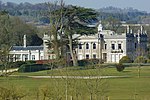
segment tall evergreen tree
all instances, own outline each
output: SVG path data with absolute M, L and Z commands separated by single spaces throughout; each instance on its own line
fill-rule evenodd
M 73 65 L 76 66 L 77 66 L 77 60 L 76 55 L 74 49 L 75 51 L 75 46 L 74 44 L 77 38 L 74 39 L 73 36 L 74 34 L 78 34 L 82 35 L 86 34 L 87 35 L 96 33 L 96 27 L 89 27 L 89 24 L 94 21 L 97 21 L 97 15 L 98 15 L 95 10 L 85 8 L 81 7 L 71 6 L 64 6 L 63 0 L 62 0 L 59 6 L 58 4 L 57 6 L 58 2 L 53 3 L 55 4 L 48 3 L 48 5 L 51 9 L 49 10 L 48 14 L 50 21 L 50 30 L 49 34 L 51 39 L 51 43 L 47 43 L 49 44 L 51 48 L 54 48 L 54 51 L 56 55 L 56 58 L 61 58 L 63 54 L 63 46 L 67 44 L 69 48 L 70 54 L 73 61 Z M 60 54 L 60 50 L 61 48 L 61 52 Z
M 75 66 L 79 65 L 77 63 L 77 59 L 76 54 L 74 50 L 75 50 L 75 46 L 73 44 L 76 39 L 74 41 L 73 36 L 75 34 L 86 35 L 84 34 L 88 35 L 96 33 L 96 27 L 89 27 L 89 23 L 90 25 L 92 21 L 97 21 L 97 14 L 94 10 L 80 7 L 73 6 L 69 6 L 65 9 L 67 9 L 66 15 L 63 17 L 65 17 L 65 21 L 64 30 L 66 35 L 67 35 L 69 41 L 69 45 L 68 43 L 70 52 L 73 62 L 74 67 Z

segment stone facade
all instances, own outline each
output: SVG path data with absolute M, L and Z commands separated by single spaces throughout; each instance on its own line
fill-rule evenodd
M 77 59 L 79 60 L 86 59 L 99 59 L 105 62 L 110 63 L 118 63 L 120 59 L 124 56 L 128 56 L 129 57 L 133 60 L 138 56 L 144 56 L 146 52 L 147 48 L 147 34 L 141 25 L 141 29 L 136 33 L 132 33 L 134 32 L 128 27 L 127 28 L 126 33 L 119 35 L 114 32 L 110 30 L 103 30 L 103 28 L 101 24 L 99 24 L 98 29 L 98 33 L 97 33 L 94 35 L 86 36 L 88 35 L 80 36 L 75 35 L 77 36 L 75 37 L 79 37 L 78 42 L 79 43 L 78 48 L 76 48 Z M 49 50 L 48 47 L 47 42 L 50 41 L 50 37 L 48 35 L 44 34 L 43 41 L 43 45 L 41 46 L 26 46 L 26 36 L 24 36 L 24 45 L 22 46 L 13 46 L 11 51 L 10 52 L 10 53 L 13 57 L 12 61 L 17 61 L 36 60 L 43 60 L 54 59 L 56 58 L 54 52 L 53 54 L 53 49 Z
M 27 46 L 26 43 L 26 35 L 24 35 L 23 39 L 24 43 L 23 44 L 25 45 L 21 46 L 12 46 L 10 53 L 9 53 L 11 57 L 10 56 L 10 60 L 14 62 L 17 61 L 21 61 L 36 60 L 43 60 L 44 58 L 44 53 L 43 48 L 45 47 L 41 46 Z
M 26 35 L 24 35 L 23 39 L 24 43 L 23 44 L 25 45 L 21 46 L 12 46 L 10 53 L 9 53 L 11 56 L 10 60 L 14 62 L 17 61 L 21 61 L 36 60 L 42 60 L 55 59 L 55 54 L 51 52 L 53 52 L 52 48 L 51 50 L 48 49 L 48 45 L 47 45 L 50 40 L 50 36 L 49 36 L 46 34 L 44 34 L 43 41 L 43 45 L 41 46 L 27 46 L 26 43 Z
M 110 30 L 102 30 L 102 26 L 101 23 L 98 27 L 98 33 L 94 35 L 88 36 L 82 36 L 80 37 L 78 42 L 79 42 L 78 48 L 76 49 L 77 53 L 77 56 L 78 60 L 87 59 L 101 59 L 105 62 L 110 63 L 118 63 L 120 59 L 124 56 L 128 56 L 133 60 L 138 56 L 143 56 L 141 55 L 142 53 L 143 55 L 146 53 L 147 45 L 147 34 L 145 30 L 144 32 L 142 25 L 141 28 L 137 33 L 133 33 L 131 29 L 128 26 L 126 33 L 119 35 L 114 32 Z M 99 35 L 101 35 L 101 39 L 100 40 Z M 141 54 L 139 53 L 141 52 Z

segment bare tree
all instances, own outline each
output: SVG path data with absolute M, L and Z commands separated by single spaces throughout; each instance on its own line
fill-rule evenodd
M 101 73 L 102 73 L 102 69 L 96 69 L 100 71 L 98 72 L 100 73 L 94 73 L 96 72 L 92 71 L 86 74 L 89 76 L 89 79 L 85 80 L 85 84 L 87 88 L 88 94 L 89 92 L 90 100 L 104 100 L 105 97 L 107 92 L 108 92 L 108 84 L 106 80 L 106 79 L 101 78 L 101 75 L 103 74 L 98 74 Z
M 20 86 L 16 86 L 11 84 L 6 84 L 1 86 L 0 87 L 0 98 L 3 100 L 21 100 L 21 99 L 26 97 L 28 94 L 28 92 L 21 87 Z
M 53 48 L 56 56 L 56 59 L 60 59 L 61 57 L 61 52 L 60 52 L 62 48 L 61 49 L 63 42 L 62 38 L 63 30 L 62 32 L 63 28 L 62 30 L 63 26 L 63 17 L 65 13 L 64 13 L 62 9 L 64 9 L 65 4 L 64 4 L 63 0 L 61 0 L 59 4 L 58 1 L 53 2 L 55 3 L 49 3 L 51 2 L 47 3 L 47 4 L 49 8 L 49 12 L 48 10 L 47 15 L 48 16 L 50 21 L 49 28 L 49 37 L 50 35 L 49 47 Z

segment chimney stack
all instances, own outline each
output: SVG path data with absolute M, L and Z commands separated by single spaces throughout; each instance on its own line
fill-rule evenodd
M 23 38 L 24 42 L 23 48 L 24 46 L 24 48 L 27 47 L 26 42 L 26 36 L 25 34 Z

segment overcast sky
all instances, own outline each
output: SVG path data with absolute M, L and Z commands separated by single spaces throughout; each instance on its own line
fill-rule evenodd
M 80 6 L 89 8 L 93 8 L 97 9 L 99 8 L 111 6 L 116 7 L 123 8 L 134 7 L 132 8 L 137 9 L 142 11 L 146 11 L 150 13 L 150 0 L 64 0 L 66 4 L 70 4 Z M 0 1 L 5 2 L 14 2 L 16 3 L 27 2 L 35 4 L 34 3 L 44 2 L 42 3 L 47 2 L 52 2 L 56 0 L 1 0 Z M 60 0 L 57 0 L 58 1 Z

